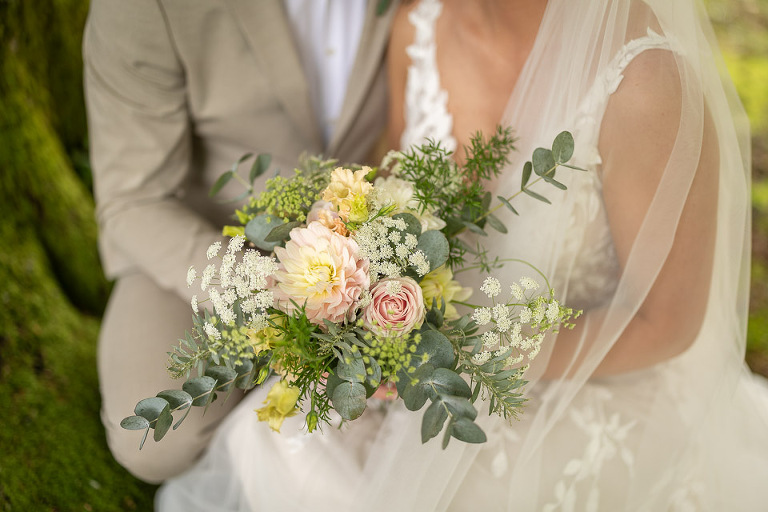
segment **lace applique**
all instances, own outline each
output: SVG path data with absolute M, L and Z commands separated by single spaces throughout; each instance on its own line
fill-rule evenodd
M 435 25 L 442 11 L 442 3 L 438 0 L 422 0 L 408 16 L 415 30 L 413 43 L 407 47 L 406 52 L 411 60 L 407 75 L 404 112 L 405 120 L 405 128 L 400 140 L 401 148 L 407 148 L 412 145 L 422 144 L 426 139 L 439 140 L 447 151 L 455 151 L 457 144 L 452 134 L 453 126 L 453 119 L 447 108 L 448 94 L 441 86 L 436 60 Z
M 546 505 L 542 510 L 546 512 L 572 512 L 576 510 L 591 512 L 600 510 L 600 487 L 607 480 L 606 473 L 618 471 L 617 464 L 625 467 L 629 478 L 631 479 L 634 462 L 633 452 L 625 443 L 631 430 L 636 424 L 636 420 L 624 421 L 619 413 L 611 412 L 607 404 L 613 397 L 610 391 L 603 387 L 592 387 L 585 390 L 589 395 L 583 407 L 572 409 L 569 419 L 575 431 L 580 431 L 587 436 L 584 451 L 580 458 L 573 458 L 566 463 L 562 471 L 562 477 L 553 488 L 555 501 Z

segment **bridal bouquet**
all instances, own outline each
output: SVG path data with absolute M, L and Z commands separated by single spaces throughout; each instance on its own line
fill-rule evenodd
M 484 308 L 465 302 L 472 292 L 455 281 L 454 274 L 471 269 L 489 271 L 505 262 L 489 259 L 481 244 L 470 245 L 462 235 L 467 232 L 485 236 L 488 227 L 505 234 L 505 226 L 492 212 L 500 206 L 515 211 L 510 201 L 521 192 L 547 202 L 529 187 L 540 180 L 564 189 L 555 178 L 556 168 L 567 165 L 573 151 L 573 139 L 567 131 L 558 135 L 550 149 L 538 148 L 525 166 L 520 190 L 491 208 L 491 196 L 483 186 L 506 165 L 514 143 L 509 131 L 500 129 L 486 141 L 478 134 L 467 149 L 465 163 L 461 166 L 436 142 L 387 156 L 379 169 L 356 166 L 337 167 L 336 162 L 307 157 L 291 177 L 273 176 L 262 193 L 254 193 L 251 183 L 270 166 L 267 154 L 256 157 L 247 182 L 238 173 L 239 162 L 216 182 L 212 194 L 233 178 L 246 184 L 246 205 L 235 213 L 240 225 L 224 228 L 230 240 L 225 250 L 219 242 L 208 248 L 207 259 L 216 260 L 200 272 L 190 267 L 187 280 L 208 294 L 204 301 L 193 297 L 194 327 L 170 354 L 169 372 L 185 380 L 180 389 L 163 391 L 136 404 L 135 415 L 122 420 L 123 428 L 145 431 L 141 447 L 151 429 L 159 442 L 173 425 L 173 412 L 187 410 L 173 427 L 177 429 L 193 405 L 207 407 L 218 395 L 236 387 L 247 390 L 277 375 L 257 416 L 278 432 L 284 419 L 302 412 L 308 432 L 331 422 L 332 409 L 344 420 L 354 420 L 366 410 L 367 400 L 384 384 L 397 388 L 397 398 L 412 412 L 424 408 L 421 437 L 424 443 L 444 430 L 443 447 L 453 438 L 470 443 L 483 443 L 487 437 L 474 421 L 478 413 L 474 404 L 480 396 L 488 400 L 490 413 L 513 418 L 524 402 L 522 391 L 527 364 L 538 353 L 546 332 L 570 325 L 574 312 L 557 301 L 543 274 L 544 290 L 539 280 L 523 276 L 504 293 L 498 279 L 487 277 L 479 290 L 490 299 Z M 463 315 L 456 306 L 469 308 Z

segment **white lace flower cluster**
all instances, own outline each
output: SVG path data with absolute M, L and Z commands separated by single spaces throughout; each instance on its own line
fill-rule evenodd
M 555 328 L 562 322 L 570 318 L 571 311 L 562 307 L 554 297 L 533 296 L 540 284 L 530 277 L 524 277 L 510 287 L 510 300 L 505 303 L 497 303 L 496 299 L 501 293 L 502 288 L 500 282 L 492 277 L 487 277 L 481 287 L 481 291 L 494 301 L 493 307 L 479 307 L 474 310 L 472 318 L 480 327 L 493 324 L 493 328 L 482 334 L 482 349 L 472 357 L 472 362 L 479 366 L 493 358 L 509 354 L 505 366 L 517 365 L 527 358 L 529 364 L 539 352 L 547 330 Z
M 267 326 L 266 309 L 272 306 L 274 302 L 273 292 L 268 289 L 269 278 L 279 269 L 275 258 L 264 256 L 252 249 L 245 250 L 238 262 L 238 256 L 241 252 L 245 242 L 245 237 L 239 235 L 230 239 L 226 252 L 221 258 L 221 263 L 218 267 L 213 263 L 207 265 L 200 276 L 200 289 L 208 292 L 208 299 L 199 302 L 196 294 L 192 297 L 191 304 L 193 310 L 197 313 L 201 302 L 211 301 L 215 314 L 224 326 L 234 326 L 237 314 L 235 309 L 237 304 L 244 315 L 245 320 L 253 329 L 260 330 Z M 205 322 L 204 332 L 212 340 L 221 340 L 221 332 L 212 322 Z M 206 255 L 209 260 L 218 257 L 222 247 L 221 242 L 216 242 L 208 248 Z M 197 279 L 197 270 L 191 266 L 187 274 L 187 285 L 191 286 Z
M 360 249 L 362 256 L 370 261 L 369 271 L 372 284 L 382 278 L 395 278 L 402 277 L 409 266 L 414 268 L 419 276 L 424 276 L 430 271 L 430 265 L 424 252 L 420 250 L 415 250 L 418 244 L 418 239 L 414 234 L 406 232 L 407 225 L 403 218 L 379 217 L 361 226 L 353 235 Z

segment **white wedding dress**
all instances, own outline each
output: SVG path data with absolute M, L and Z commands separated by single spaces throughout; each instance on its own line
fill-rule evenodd
M 155 499 L 160 512 L 215 511 L 540 511 L 768 511 L 768 390 L 743 364 L 745 304 L 744 265 L 748 265 L 748 211 L 741 205 L 746 195 L 744 145 L 731 112 L 735 107 L 708 64 L 714 57 L 700 47 L 702 20 L 683 9 L 649 1 L 657 21 L 635 37 L 626 37 L 634 15 L 629 0 L 597 0 L 577 6 L 573 0 L 550 1 L 534 48 L 512 97 L 503 121 L 519 129 L 519 159 L 548 142 L 562 129 L 573 131 L 577 148 L 573 161 L 590 172 L 558 175 L 569 185 L 566 193 L 543 189 L 554 204 L 545 206 L 523 197 L 520 219 L 505 218 L 510 234 L 494 238 L 489 248 L 498 254 L 524 258 L 545 271 L 570 306 L 585 309 L 586 338 L 569 378 L 543 381 L 532 367 L 529 401 L 520 420 L 510 424 L 495 417 L 477 418 L 489 438 L 484 445 L 466 445 L 454 440 L 444 452 L 437 441 L 420 444 L 421 413 L 407 412 L 400 403 L 373 401 L 360 420 L 310 435 L 303 433 L 301 415 L 287 420 L 277 435 L 252 412 L 264 401 L 267 389 L 253 390 L 220 427 L 204 457 L 186 473 L 165 483 Z M 622 267 L 616 255 L 602 193 L 602 159 L 597 147 L 603 115 L 628 66 L 644 52 L 675 53 L 686 78 L 684 94 L 702 95 L 715 119 L 720 144 L 721 180 L 717 220 L 719 228 L 709 305 L 698 337 L 685 353 L 658 365 L 612 377 L 596 378 L 591 375 L 652 286 L 628 278 L 636 273 L 652 283 L 665 256 L 647 248 L 676 228 L 663 221 L 637 236 L 636 256 Z M 403 148 L 433 137 L 455 150 L 451 117 L 435 60 L 435 25 L 443 8 L 438 0 L 422 0 L 409 16 L 416 29 L 407 81 Z M 495 183 L 496 191 L 519 188 L 520 161 L 514 161 L 508 173 Z M 684 194 L 668 194 L 670 204 L 657 200 L 667 220 Z M 687 156 L 677 162 L 675 151 L 668 164 L 683 174 Z M 564 72 L 553 91 L 551 72 L 539 62 Z M 513 265 L 502 270 L 514 280 L 526 271 Z M 591 27 L 602 27 L 604 39 L 589 37 Z M 624 19 L 622 38 L 608 37 Z M 608 312 L 597 320 L 589 312 L 600 307 Z M 656 218 L 649 210 L 648 225 Z

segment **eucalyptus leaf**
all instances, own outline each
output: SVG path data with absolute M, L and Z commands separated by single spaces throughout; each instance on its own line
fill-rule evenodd
M 497 196 L 497 199 L 513 213 L 516 215 L 520 215 L 517 211 L 507 199 L 501 196 Z
M 524 189 L 523 192 L 532 197 L 538 200 L 551 205 L 551 201 L 550 201 L 545 197 L 529 189 Z
M 430 272 L 443 265 L 448 259 L 450 248 L 448 241 L 442 232 L 435 230 L 428 230 L 421 234 L 418 239 L 418 243 L 416 250 L 422 250 L 430 264 Z
M 487 437 L 481 428 L 471 420 L 462 417 L 453 422 L 451 430 L 451 435 L 457 439 L 464 442 L 477 444 L 487 442 Z
M 528 182 L 532 174 L 532 163 L 528 160 L 524 165 L 522 173 L 521 185 L 521 189 L 524 189 Z
M 448 395 L 454 395 L 467 398 L 471 398 L 471 390 L 466 382 L 456 373 L 446 368 L 437 368 L 425 381 L 423 384 L 431 388 L 439 395 L 445 394 Z
M 276 242 L 278 243 L 288 239 L 291 231 L 295 228 L 301 226 L 303 222 L 295 221 L 284 223 L 272 229 L 265 238 L 265 242 L 269 243 Z
M 234 381 L 237 377 L 237 373 L 234 369 L 223 366 L 210 366 L 204 374 L 217 380 L 216 390 L 227 391 L 233 389 Z
M 427 322 L 436 328 L 441 328 L 444 322 L 444 313 L 439 309 L 433 306 L 426 314 L 426 322 Z
M 345 381 L 341 379 L 335 374 L 329 374 L 326 380 L 326 394 L 328 397 L 332 397 L 335 389 L 337 386 Z
M 213 400 L 209 397 L 213 394 L 213 390 L 217 380 L 208 376 L 203 376 L 188 380 L 182 385 L 182 389 L 190 395 L 193 399 L 192 405 L 197 406 L 205 406 Z
M 534 172 L 538 175 L 541 176 L 550 171 L 557 166 L 553 156 L 552 151 L 544 148 L 535 148 L 532 159 Z
M 265 239 L 273 229 L 284 224 L 282 220 L 274 215 L 260 214 L 255 217 L 248 222 L 245 227 L 245 236 L 258 248 L 265 251 L 272 251 L 280 242 L 267 242 Z
M 366 391 L 364 386 L 357 382 L 344 382 L 335 387 L 332 399 L 332 403 L 334 408 L 344 420 L 353 420 L 359 417 L 364 411 L 366 407 Z
M 476 418 L 478 413 L 468 398 L 450 395 L 441 395 L 439 398 L 445 405 L 453 416 L 457 417 L 465 417 L 471 420 Z
M 544 176 L 543 179 L 548 183 L 562 190 L 567 190 L 567 186 L 560 182 L 548 176 Z
M 366 365 L 366 377 L 363 383 L 366 388 L 368 398 L 373 395 L 381 383 L 382 375 L 381 368 L 375 358 L 369 358 L 369 361 Z
M 465 227 L 466 227 L 471 231 L 474 233 L 479 234 L 477 235 L 487 236 L 487 233 L 481 228 L 477 225 L 473 223 L 468 221 L 464 221 L 463 223 Z
M 136 415 L 141 416 L 147 419 L 152 427 L 154 428 L 153 424 L 162 413 L 165 410 L 170 408 L 169 402 L 162 398 L 156 397 L 152 397 L 144 399 L 137 403 L 134 411 Z
M 156 442 L 161 440 L 166 434 L 170 429 L 173 422 L 173 417 L 170 411 L 170 407 L 167 407 L 162 411 L 155 424 L 154 431 L 154 439 Z
M 492 214 L 490 214 L 486 217 L 487 223 L 497 231 L 501 233 L 506 234 L 508 231 L 506 227 L 501 220 Z
M 229 170 L 231 171 L 227 171 L 220 176 L 209 191 L 209 197 L 214 197 L 234 176 L 236 172 Z
M 271 154 L 259 154 L 255 160 L 250 170 L 249 177 L 249 183 L 253 184 L 254 181 L 260 176 L 267 171 L 271 162 Z
M 456 357 L 451 343 L 445 335 L 438 331 L 430 329 L 421 331 L 421 340 L 417 346 L 412 359 L 422 361 L 423 355 L 427 354 L 427 362 L 436 368 L 449 368 L 453 366 Z
M 552 153 L 554 158 L 557 163 L 565 163 L 572 157 L 574 150 L 574 140 L 572 134 L 566 130 L 557 135 L 553 142 L 552 149 Z
M 172 410 L 182 410 L 191 406 L 193 400 L 191 396 L 183 390 L 171 389 L 169 390 L 162 391 L 156 395 L 156 396 L 165 400 L 169 403 Z
M 397 391 L 402 398 L 406 408 L 412 411 L 419 410 L 426 402 L 430 394 L 424 384 L 434 371 L 435 367 L 429 363 L 424 363 L 415 370 L 414 374 L 408 374 L 402 371 L 398 373 Z
M 342 357 L 339 361 L 336 368 L 336 375 L 343 380 L 350 382 L 363 383 L 366 377 L 366 370 L 362 355 L 358 352 L 353 353 L 346 349 L 342 351 Z
M 151 426 L 148 420 L 142 416 L 131 416 L 123 419 L 120 424 L 121 427 L 128 430 L 142 430 L 147 429 Z
M 449 416 L 445 406 L 442 401 L 439 400 L 432 403 L 425 411 L 422 419 L 421 432 L 422 444 L 437 436 L 442 429 L 445 422 Z
M 251 359 L 244 359 L 241 364 L 236 366 L 235 370 L 237 374 L 237 378 L 235 382 L 235 386 L 240 389 L 250 389 L 251 386 L 254 379 L 255 365 Z

